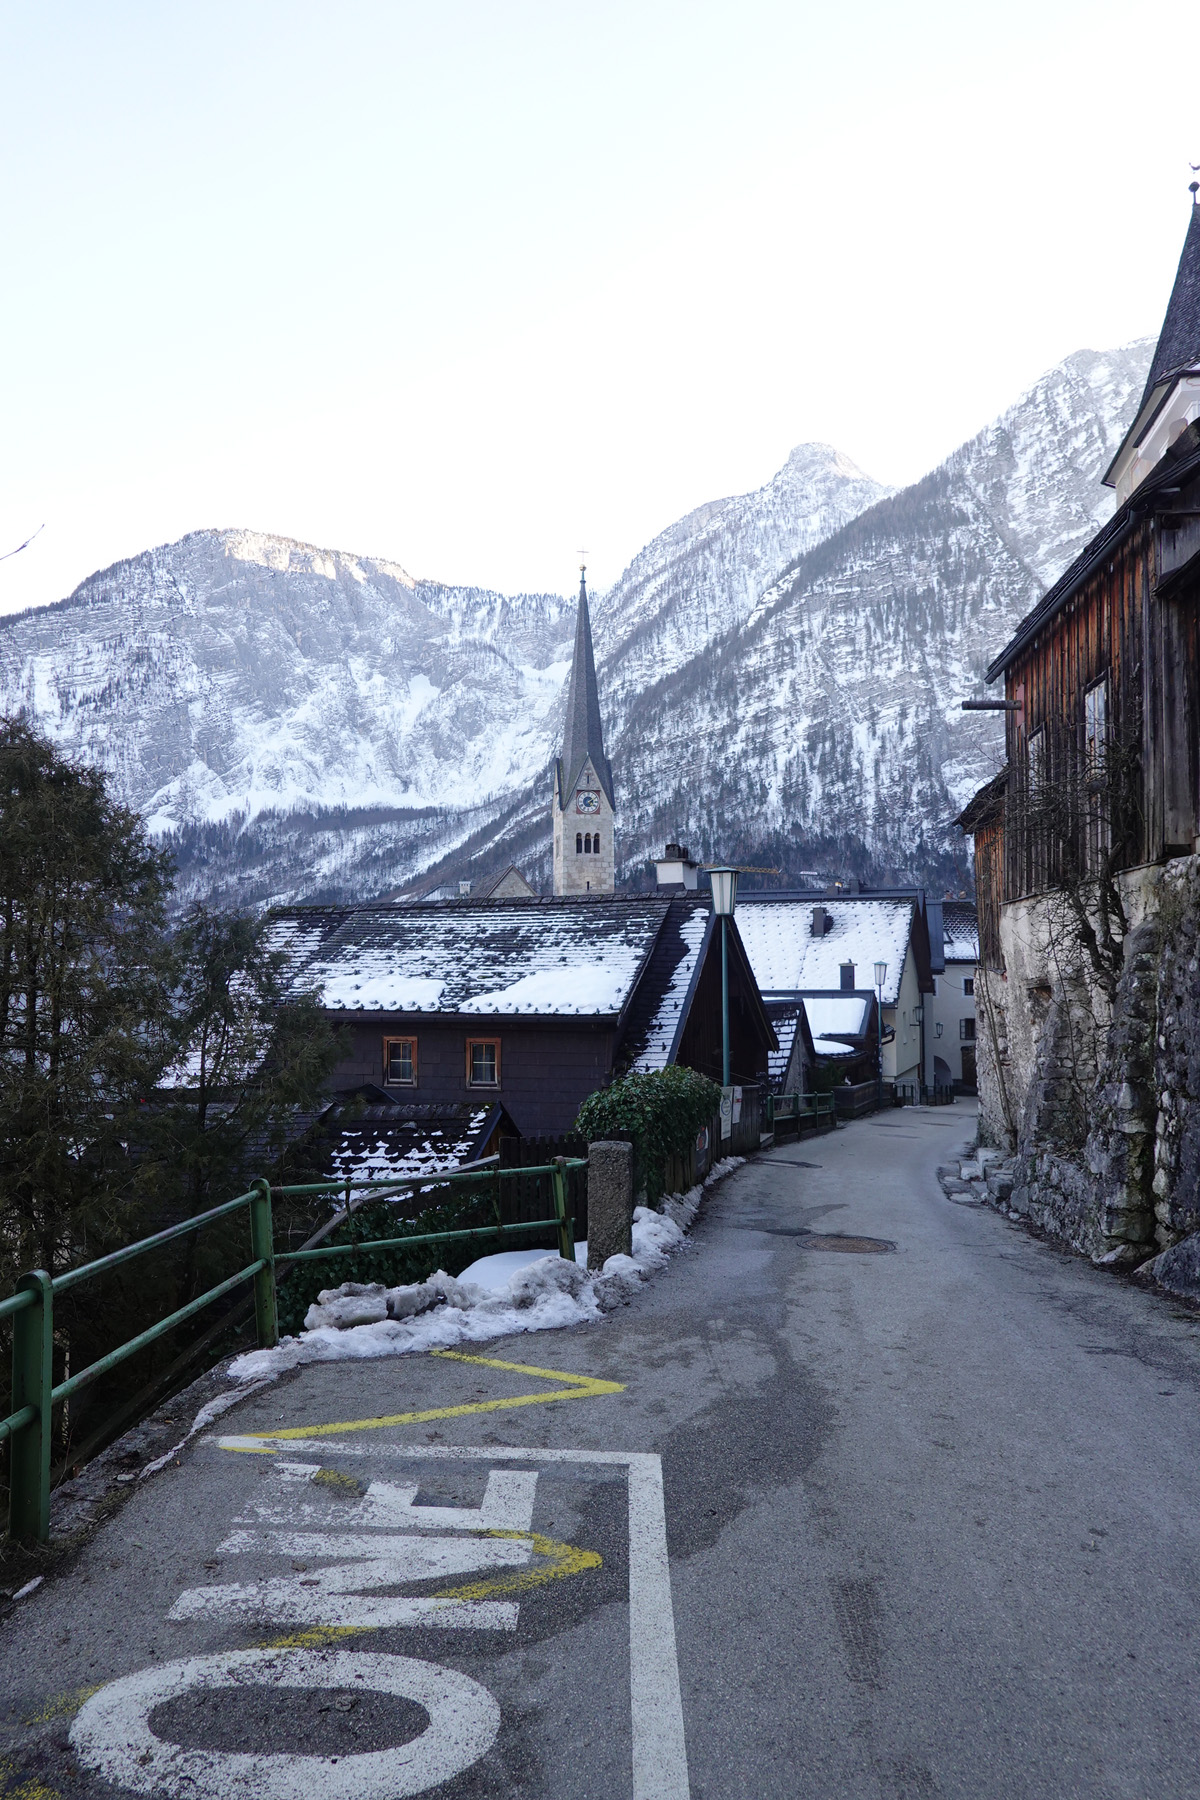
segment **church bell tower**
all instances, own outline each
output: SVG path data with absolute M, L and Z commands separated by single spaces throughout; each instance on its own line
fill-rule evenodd
M 614 798 L 611 767 L 605 756 L 586 590 L 585 568 L 581 568 L 576 634 L 567 703 L 562 753 L 555 766 L 553 805 L 553 888 L 555 895 L 612 894 L 615 885 Z

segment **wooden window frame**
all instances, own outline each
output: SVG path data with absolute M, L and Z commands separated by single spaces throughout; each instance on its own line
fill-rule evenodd
M 496 1037 L 468 1037 L 465 1043 L 465 1079 L 467 1088 L 494 1091 L 501 1087 L 501 1040 Z M 494 1050 L 495 1062 L 495 1078 L 491 1081 L 475 1081 L 472 1076 L 473 1052 L 478 1047 L 490 1047 Z
M 383 1040 L 383 1086 L 412 1088 L 418 1085 L 418 1041 L 416 1035 L 402 1034 L 385 1036 Z M 397 1044 L 407 1044 L 411 1046 L 411 1056 L 412 1076 L 408 1080 L 391 1076 L 390 1071 L 391 1047 Z

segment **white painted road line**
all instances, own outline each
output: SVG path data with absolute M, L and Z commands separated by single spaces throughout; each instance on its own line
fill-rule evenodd
M 633 1800 L 688 1800 L 690 1795 L 667 1548 L 661 1459 L 654 1454 L 498 1447 L 422 1447 L 320 1438 L 287 1440 L 287 1453 L 306 1452 L 324 1457 L 385 1459 L 395 1461 L 473 1461 L 620 1466 L 628 1471 L 630 1660 L 632 1718 Z M 273 1454 L 279 1441 L 243 1435 L 206 1440 L 228 1450 Z
M 70 1732 L 72 1746 L 83 1764 L 114 1785 L 162 1800 L 398 1800 L 424 1792 L 466 1770 L 492 1747 L 501 1723 L 500 1707 L 482 1686 L 459 1672 L 408 1657 L 360 1652 L 247 1650 L 194 1658 L 143 1671 L 108 1684 L 83 1705 Z M 353 1689 L 357 1682 L 362 1688 L 409 1699 L 426 1709 L 431 1723 L 420 1735 L 402 1746 L 342 1756 L 219 1751 L 185 1747 L 159 1739 L 148 1723 L 153 1710 L 190 1692 L 260 1686 L 303 1689 Z
M 661 1461 L 656 1455 L 630 1458 L 628 1482 L 631 1700 L 634 1800 L 688 1800 L 689 1786 L 669 1569 Z
M 349 1502 L 344 1496 L 336 1502 L 339 1517 L 352 1517 L 356 1526 L 471 1531 L 530 1531 L 532 1524 L 538 1471 L 490 1469 L 484 1499 L 479 1507 L 416 1506 L 417 1485 L 372 1480 L 362 1496 Z M 327 1517 L 337 1488 L 329 1485 L 330 1472 L 315 1464 L 278 1461 L 273 1465 L 271 1492 L 251 1502 L 248 1515 L 235 1521 L 240 1524 L 269 1523 L 292 1525 L 305 1518 Z

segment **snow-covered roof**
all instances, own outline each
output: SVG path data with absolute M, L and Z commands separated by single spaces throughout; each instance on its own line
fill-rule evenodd
M 664 1068 L 672 1059 L 697 971 L 710 918 L 707 896 L 696 898 L 674 897 L 670 903 L 670 911 L 646 973 L 635 1009 L 641 1016 L 630 1016 L 622 1061 L 632 1070 L 644 1072 Z
M 821 1037 L 862 1037 L 869 1027 L 872 1002 L 866 996 L 854 994 L 818 996 L 805 995 L 803 1003 L 814 1039 Z
M 946 961 L 966 961 L 977 962 L 979 958 L 979 936 L 977 910 L 971 902 L 947 901 L 943 904 L 943 930 L 944 952 Z
M 786 1076 L 801 1011 L 800 1002 L 784 1006 L 773 1005 L 767 1008 L 778 1040 L 779 1050 L 768 1053 L 768 1073 L 772 1088 L 779 1090 Z
M 327 1127 L 330 1138 L 325 1161 L 331 1175 L 341 1179 L 378 1179 L 430 1175 L 454 1169 L 474 1160 L 504 1115 L 498 1104 L 439 1105 L 391 1103 L 382 1099 L 365 1105 L 348 1117 L 336 1117 Z
M 848 1045 L 836 1039 L 816 1037 L 814 1041 L 814 1049 L 818 1055 L 828 1057 L 854 1057 L 861 1054 L 861 1050 L 857 1047 Z
M 911 897 L 823 899 L 820 895 L 782 898 L 753 894 L 739 897 L 735 919 L 760 989 L 765 994 L 839 988 L 841 964 L 855 963 L 855 986 L 868 989 L 874 986 L 873 965 L 878 960 L 888 963 L 882 996 L 883 1005 L 895 1005 L 912 931 L 914 901 Z M 821 905 L 830 923 L 823 937 L 813 937 L 813 912 Z
M 284 909 L 272 916 L 271 937 L 294 959 L 296 988 L 315 988 L 327 1010 L 353 1012 L 616 1017 L 626 1008 L 671 903 L 666 897 L 588 897 L 571 900 L 519 900 L 445 906 L 374 906 L 320 910 L 310 923 L 304 909 Z

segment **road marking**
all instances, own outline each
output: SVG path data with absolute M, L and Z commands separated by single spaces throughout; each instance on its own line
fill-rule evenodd
M 363 1652 L 253 1650 L 218 1653 L 153 1668 L 113 1681 L 85 1703 L 71 1728 L 71 1744 L 84 1765 L 108 1781 L 137 1793 L 201 1800 L 299 1800 L 318 1793 L 322 1800 L 402 1800 L 453 1778 L 486 1754 L 497 1737 L 501 1719 L 499 1704 L 481 1685 L 459 1672 L 405 1656 Z M 215 1751 L 164 1742 L 148 1723 L 154 1709 L 189 1692 L 264 1686 L 269 1688 L 352 1689 L 358 1682 L 366 1689 L 410 1699 L 427 1710 L 430 1725 L 409 1743 L 381 1750 L 337 1756 Z
M 656 1454 L 476 1446 L 415 1446 L 357 1442 L 329 1443 L 323 1431 L 307 1446 L 303 1438 L 290 1433 L 289 1448 L 352 1458 L 368 1456 L 396 1461 L 471 1461 L 595 1465 L 627 1469 L 628 1490 L 630 1657 L 632 1724 L 633 1800 L 689 1800 L 689 1785 L 666 1536 L 661 1460 Z M 203 1440 L 227 1450 L 277 1454 L 266 1433 L 255 1436 L 221 1436 Z
M 293 1526 L 300 1521 L 321 1519 L 331 1523 L 336 1511 L 338 1525 L 349 1519 L 356 1527 L 429 1528 L 471 1531 L 502 1530 L 528 1532 L 532 1525 L 538 1471 L 490 1469 L 484 1497 L 478 1508 L 416 1505 L 417 1485 L 378 1481 L 365 1484 L 323 1467 L 276 1460 L 269 1493 L 252 1497 L 247 1514 L 234 1521 L 240 1525 L 269 1524 Z M 332 1511 L 326 1503 L 332 1494 L 343 1504 Z
M 611 1395 L 625 1391 L 625 1384 L 447 1350 L 434 1350 L 430 1355 L 566 1384 L 552 1392 L 535 1392 L 502 1398 L 364 1419 L 279 1429 L 255 1434 L 258 1439 L 276 1441 L 305 1439 L 407 1424 L 417 1424 L 538 1404 Z M 259 1447 L 257 1453 L 272 1453 Z
M 0 1764 L 0 1793 L 8 1800 L 63 1800 L 60 1791 L 44 1784 L 38 1778 L 26 1776 L 15 1764 L 6 1761 Z M 17 1786 L 9 1785 L 10 1778 L 19 1782 Z
M 97 1692 L 102 1684 L 93 1684 L 52 1697 L 36 1712 L 23 1721 L 25 1726 L 34 1726 L 77 1711 L 84 1701 Z M 0 1793 L 8 1800 L 7 1791 L 0 1789 Z M 0 1765 L 0 1773 L 4 1772 Z

